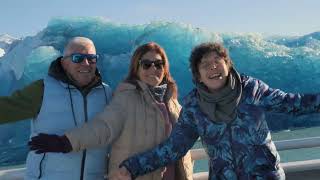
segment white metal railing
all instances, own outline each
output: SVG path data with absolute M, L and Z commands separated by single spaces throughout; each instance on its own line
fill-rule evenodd
M 296 149 L 305 148 L 320 147 L 320 137 L 313 137 L 309 138 L 306 138 L 289 140 L 277 141 L 275 143 L 276 146 L 279 151 L 283 150 Z M 293 162 L 281 163 L 282 166 L 286 173 L 296 172 L 300 172 L 312 170 L 319 170 L 319 174 L 320 172 L 320 159 L 314 159 L 316 160 L 299 161 Z M 23 179 L 23 176 L 25 172 L 25 168 L 14 168 L 10 169 L 0 170 L 0 179 L 17 180 Z M 204 149 L 192 149 L 191 151 L 191 155 L 193 160 L 198 160 L 208 158 L 207 154 L 205 153 Z M 200 173 L 195 173 L 193 176 L 195 180 L 207 180 L 208 178 L 208 172 L 198 172 Z
M 12 169 L 0 170 L 0 179 L 3 180 L 23 180 L 25 172 L 25 168 L 14 168 Z
M 288 150 L 292 149 L 309 148 L 316 147 L 320 147 L 320 137 L 311 137 L 309 138 L 305 138 L 288 140 L 276 141 L 275 142 L 276 147 L 278 151 Z M 309 170 L 320 170 L 320 159 L 314 159 L 316 160 L 299 161 L 293 162 L 281 163 L 281 164 L 283 168 L 286 173 L 295 172 L 301 172 Z M 204 159 L 208 158 L 208 156 L 204 150 L 205 149 L 192 149 L 191 152 L 191 156 L 193 160 L 197 160 Z M 193 175 L 194 179 L 195 180 L 201 180 L 208 179 L 208 172 L 200 172 Z

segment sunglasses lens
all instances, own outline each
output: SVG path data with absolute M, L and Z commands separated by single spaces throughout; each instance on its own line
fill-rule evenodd
M 72 57 L 72 62 L 77 63 L 79 63 L 83 61 L 84 59 L 84 57 L 82 55 L 78 54 L 73 54 Z
M 152 64 L 153 63 L 143 62 L 141 64 L 144 70 L 145 69 L 146 70 L 150 68 Z
M 98 56 L 97 55 L 87 54 L 72 54 L 71 56 L 72 62 L 76 63 L 80 63 L 85 59 L 87 59 L 90 64 L 95 64 L 97 61 Z
M 96 63 L 97 61 L 97 57 L 99 56 L 95 55 L 88 55 L 86 56 L 90 64 L 91 63 Z
M 155 67 L 158 69 L 162 69 L 164 64 L 164 63 L 160 61 L 155 61 L 157 62 L 154 62 Z
M 156 68 L 157 69 L 162 69 L 164 65 L 164 62 L 161 60 L 154 61 L 148 60 L 141 60 L 140 63 L 143 69 L 147 70 L 148 69 L 152 66 L 152 63 Z

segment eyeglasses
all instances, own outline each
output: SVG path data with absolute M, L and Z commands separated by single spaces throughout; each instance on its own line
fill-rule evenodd
M 165 64 L 163 60 L 158 60 L 154 61 L 147 59 L 142 59 L 144 60 L 140 60 L 139 64 L 141 65 L 144 70 L 150 69 L 149 68 L 153 65 L 155 66 L 157 70 L 159 70 L 163 68 Z
M 65 58 L 71 57 L 72 62 L 75 63 L 81 63 L 81 62 L 85 60 L 83 59 L 87 59 L 89 64 L 94 64 L 96 63 L 98 58 L 99 58 L 99 55 L 95 54 L 85 54 L 75 53 L 68 56 L 65 56 Z

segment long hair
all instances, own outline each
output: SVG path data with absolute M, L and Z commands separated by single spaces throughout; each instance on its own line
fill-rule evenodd
M 131 58 L 131 61 L 129 69 L 129 73 L 126 79 L 127 82 L 131 82 L 137 80 L 139 80 L 138 74 L 139 66 L 139 61 L 141 60 L 142 56 L 148 52 L 153 51 L 159 54 L 164 62 L 164 77 L 162 83 L 167 83 L 169 92 L 173 93 L 170 96 L 176 99 L 178 95 L 176 82 L 175 81 L 171 75 L 169 69 L 169 64 L 167 56 L 164 50 L 161 46 L 154 42 L 149 42 L 138 47 L 135 51 Z

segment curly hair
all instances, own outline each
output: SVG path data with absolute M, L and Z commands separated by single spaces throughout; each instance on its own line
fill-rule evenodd
M 212 52 L 214 52 L 219 56 L 223 58 L 229 68 L 233 67 L 233 63 L 229 56 L 227 49 L 223 47 L 223 45 L 219 43 L 214 43 L 210 42 L 208 43 L 203 43 L 195 47 L 192 51 L 189 59 L 190 67 L 190 68 L 192 72 L 193 79 L 196 83 L 199 80 L 200 76 L 199 70 L 198 67 L 201 62 L 202 58 Z

